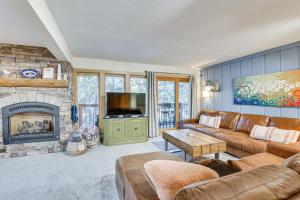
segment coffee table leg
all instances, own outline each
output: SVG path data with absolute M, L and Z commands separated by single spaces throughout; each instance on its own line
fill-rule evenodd
M 217 159 L 218 161 L 219 157 L 219 153 L 215 153 L 215 159 Z
M 168 142 L 169 141 L 165 140 L 165 151 L 168 151 Z
M 184 153 L 184 159 L 186 162 L 187 159 L 187 155 L 185 151 Z

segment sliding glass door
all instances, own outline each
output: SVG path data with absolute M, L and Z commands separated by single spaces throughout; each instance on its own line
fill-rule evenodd
M 191 116 L 191 86 L 190 82 L 179 82 L 179 118 L 180 120 L 189 119 Z
M 182 78 L 162 77 L 158 77 L 157 80 L 158 107 L 158 120 L 160 128 L 178 128 L 178 124 L 179 120 L 186 119 L 190 118 L 191 112 L 191 91 L 190 84 L 188 78 Z
M 176 127 L 176 82 L 174 81 L 170 81 L 158 80 L 157 84 L 158 92 L 158 113 L 159 127 L 162 128 L 171 128 Z

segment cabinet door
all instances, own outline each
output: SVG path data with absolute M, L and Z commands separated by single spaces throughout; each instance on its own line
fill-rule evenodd
M 144 141 L 145 139 L 145 124 L 143 119 L 141 118 L 137 118 L 139 119 L 129 119 L 128 122 L 128 132 L 129 140 L 132 141 L 138 140 L 140 141 Z
M 110 131 L 109 143 L 113 144 L 122 143 L 126 142 L 127 137 L 126 132 L 126 121 L 122 119 L 114 119 L 110 120 L 110 126 L 109 126 L 111 130 Z

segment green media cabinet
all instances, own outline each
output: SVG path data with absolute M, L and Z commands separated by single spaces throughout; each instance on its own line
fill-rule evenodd
M 148 135 L 148 117 L 138 117 L 134 118 L 105 118 L 104 121 L 104 145 L 113 145 L 131 143 L 143 142 L 147 141 Z

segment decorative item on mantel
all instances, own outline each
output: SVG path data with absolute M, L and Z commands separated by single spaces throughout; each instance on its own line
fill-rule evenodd
M 62 80 L 61 67 L 60 63 L 59 65 L 58 63 L 57 70 L 57 80 Z
M 42 78 L 45 79 L 54 79 L 54 68 L 52 67 L 44 67 L 42 70 Z
M 39 78 L 40 76 L 40 72 L 38 70 L 34 69 L 24 69 L 19 72 L 19 76 L 22 78 L 35 79 Z

